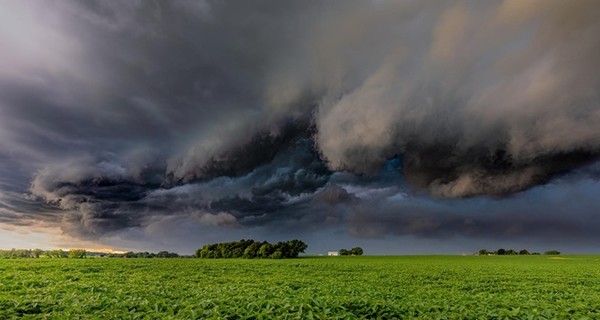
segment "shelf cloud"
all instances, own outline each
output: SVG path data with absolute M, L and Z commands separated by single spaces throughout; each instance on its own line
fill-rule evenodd
M 351 237 L 411 236 L 442 239 L 456 237 L 502 239 L 517 237 L 545 239 L 555 236 L 576 239 L 597 238 L 591 230 L 600 226 L 594 210 L 600 206 L 593 193 L 599 191 L 600 125 L 600 23 L 596 13 L 600 8 L 596 1 L 531 1 L 509 0 L 483 3 L 475 1 L 254 1 L 250 3 L 235 1 L 27 1 L 0 4 L 0 223 L 10 225 L 44 225 L 60 227 L 66 234 L 93 241 L 140 232 L 161 234 L 160 229 L 185 221 L 201 230 L 219 230 L 224 237 L 260 229 L 261 234 L 289 230 L 308 233 L 335 230 Z

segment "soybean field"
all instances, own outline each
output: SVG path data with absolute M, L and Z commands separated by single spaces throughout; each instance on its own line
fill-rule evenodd
M 396 256 L 364 257 L 306 257 L 285 260 L 219 259 L 124 259 L 100 258 L 76 259 L 0 259 L 0 319 L 289 319 L 600 319 L 600 256 Z

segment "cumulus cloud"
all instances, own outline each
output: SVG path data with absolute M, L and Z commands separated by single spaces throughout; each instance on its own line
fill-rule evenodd
M 344 225 L 353 236 L 406 235 L 433 237 L 444 235 L 507 237 L 526 230 L 545 238 L 548 229 L 575 237 L 581 226 L 556 209 L 546 210 L 553 202 L 542 200 L 535 210 L 547 212 L 547 217 L 523 212 L 525 205 L 512 197 L 535 200 L 547 182 L 568 186 L 575 181 L 596 181 L 600 149 L 600 74 L 599 22 L 594 13 L 600 8 L 596 1 L 507 1 L 483 3 L 472 1 L 293 1 L 284 3 L 263 0 L 246 3 L 231 1 L 174 1 L 88 2 L 30 0 L 0 4 L 0 159 L 0 217 L 3 224 L 50 223 L 77 237 L 98 239 L 143 229 L 155 232 L 184 221 L 203 227 L 234 229 L 253 228 L 310 230 Z M 494 212 L 474 213 L 481 196 Z M 585 183 L 585 188 L 597 190 L 597 184 Z M 596 205 L 581 191 L 589 207 Z M 503 203 L 518 203 L 519 210 Z

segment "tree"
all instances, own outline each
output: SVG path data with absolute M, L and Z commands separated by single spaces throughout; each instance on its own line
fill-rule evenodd
M 478 254 L 481 255 L 488 255 L 489 253 L 486 249 L 482 249 L 480 250 L 479 250 Z
M 179 256 L 177 253 L 174 253 L 166 251 L 161 251 L 156 254 L 157 259 L 158 258 L 175 258 Z
M 350 254 L 352 255 L 356 255 L 358 256 L 363 255 L 363 249 L 360 247 L 355 247 L 350 250 Z
M 274 250 L 273 251 L 272 245 L 267 242 L 263 244 L 262 244 L 258 252 L 258 257 L 265 258 L 269 258 Z
M 212 244 L 207 244 L 195 251 L 195 257 L 202 258 L 246 258 L 250 259 L 255 258 L 293 258 L 298 257 L 299 253 L 303 253 L 307 247 L 305 243 L 296 239 L 288 241 L 280 241 L 275 244 L 271 244 L 267 242 L 257 242 L 253 240 L 242 240 L 238 241 Z
M 270 258 L 275 259 L 282 259 L 284 257 L 282 251 L 278 249 L 270 255 Z
M 548 255 L 558 255 L 562 254 L 560 252 L 555 250 L 550 250 L 552 251 L 547 251 L 543 254 Z
M 504 255 L 506 254 L 506 250 L 502 248 L 501 248 L 497 250 L 497 255 Z
M 257 258 L 259 253 L 259 249 L 260 249 L 262 244 L 258 242 L 255 242 L 253 243 L 245 249 L 243 257 L 249 259 Z
M 16 258 L 27 258 L 31 256 L 31 251 L 26 249 L 15 249 L 17 250 L 13 250 L 13 257 Z
M 300 240 L 296 239 L 293 240 L 287 242 L 290 250 L 289 255 L 284 257 L 289 258 L 293 258 L 298 257 L 299 253 L 304 253 L 307 248 L 307 244 Z
M 38 248 L 37 248 L 32 251 L 32 256 L 35 258 L 39 258 L 44 252 L 44 251 Z
M 86 254 L 86 250 L 82 249 L 72 249 L 70 250 L 69 251 L 69 258 L 76 258 L 78 259 L 85 258 Z
M 195 257 L 198 258 L 206 258 L 208 254 L 208 245 L 204 245 L 203 247 L 196 250 L 195 253 Z
M 350 254 L 349 250 L 345 249 L 340 249 L 338 252 L 339 255 L 341 256 L 345 256 L 350 255 Z
M 529 250 L 523 249 L 519 251 L 519 255 L 528 255 L 531 254 L 527 251 Z
M 63 249 L 59 249 L 57 250 L 53 250 L 49 252 L 49 256 L 53 258 L 67 258 L 69 255 L 69 253 L 62 250 Z
M 214 258 L 215 253 L 214 252 L 216 249 L 216 245 L 206 244 L 200 249 L 196 250 L 196 257 L 201 258 Z

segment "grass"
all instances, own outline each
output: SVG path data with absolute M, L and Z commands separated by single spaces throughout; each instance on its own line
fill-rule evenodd
M 365 257 L 311 257 L 285 260 L 133 259 L 30 259 L 0 260 L 0 319 L 20 318 L 77 319 L 303 319 L 397 319 L 414 318 L 439 319 L 600 319 L 600 256 L 561 256 L 559 260 L 546 256 L 421 256 Z

